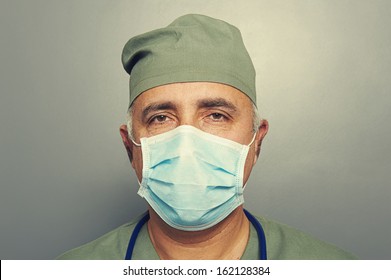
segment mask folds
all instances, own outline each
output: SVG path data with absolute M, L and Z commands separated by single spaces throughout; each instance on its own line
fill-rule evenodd
M 182 125 L 171 131 L 148 138 L 141 138 L 141 144 L 143 160 L 143 169 L 142 180 L 138 194 L 145 199 L 155 211 L 168 225 L 179 230 L 192 231 L 204 230 L 215 225 L 224 219 L 235 209 L 244 202 L 243 195 L 243 179 L 244 167 L 250 145 L 254 140 L 255 136 L 249 145 L 245 145 L 204 132 L 192 126 Z

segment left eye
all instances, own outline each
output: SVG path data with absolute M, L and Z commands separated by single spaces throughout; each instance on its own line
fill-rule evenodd
M 225 116 L 219 113 L 214 113 L 209 116 L 214 120 L 222 120 L 226 117 Z

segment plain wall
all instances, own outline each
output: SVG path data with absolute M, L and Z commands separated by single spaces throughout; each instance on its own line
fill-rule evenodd
M 245 190 L 246 208 L 254 213 L 290 225 L 356 254 L 360 259 L 390 259 L 391 167 L 390 153 L 391 134 L 390 115 L 391 31 L 391 1 L 212 1 L 139 0 L 129 1 L 92 0 L 76 1 L 1 1 L 0 12 L 1 49 L 0 54 L 0 214 L 1 220 L 0 259 L 52 259 L 67 250 L 92 240 L 138 215 L 146 209 L 145 202 L 136 195 L 138 185 L 119 135 L 119 126 L 124 122 L 128 103 L 128 76 L 122 68 L 120 57 L 123 46 L 131 36 L 167 25 L 179 16 L 188 13 L 199 13 L 223 19 L 239 27 L 257 70 L 258 103 L 262 117 L 269 120 L 270 130 L 263 144 L 261 157 Z

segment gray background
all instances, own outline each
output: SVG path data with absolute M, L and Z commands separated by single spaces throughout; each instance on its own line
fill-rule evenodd
M 146 209 L 143 200 L 136 195 L 137 182 L 129 163 L 117 129 L 124 120 L 128 99 L 128 78 L 120 62 L 122 47 L 130 37 L 168 24 L 177 17 L 186 13 L 201 13 L 223 19 L 239 27 L 257 70 L 258 98 L 262 116 L 270 121 L 270 132 L 264 142 L 262 154 L 246 190 L 246 207 L 253 212 L 293 226 L 352 252 L 362 259 L 391 259 L 390 191 L 391 167 L 390 137 L 391 1 L 196 1 L 102 1 L 2 1 L 0 9 L 1 50 L 0 55 L 0 134 L 0 216 L 1 220 L 0 259 L 52 259 L 64 251 L 91 240 L 136 216 Z

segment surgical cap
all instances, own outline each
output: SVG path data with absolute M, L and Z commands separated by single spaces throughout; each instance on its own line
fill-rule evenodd
M 125 70 L 130 76 L 130 106 L 137 97 L 146 90 L 162 85 L 181 82 L 214 82 L 229 85 L 239 90 L 245 94 L 256 104 L 255 76 L 255 70 L 250 57 L 244 45 L 240 31 L 235 27 L 223 21 L 202 15 L 189 14 L 178 18 L 165 28 L 155 30 L 133 37 L 125 44 L 122 55 L 122 62 Z M 187 92 L 184 94 L 192 94 Z

